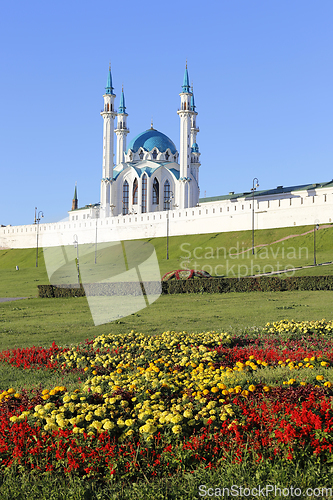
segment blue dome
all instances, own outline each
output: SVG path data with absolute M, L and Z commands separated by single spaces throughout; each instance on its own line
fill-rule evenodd
M 199 147 L 197 143 L 195 143 L 197 142 L 193 143 L 191 150 L 193 152 L 199 152 Z
M 141 148 L 147 151 L 151 151 L 155 148 L 157 148 L 159 152 L 165 152 L 169 148 L 172 154 L 176 154 L 176 147 L 172 141 L 164 134 L 154 129 L 149 129 L 132 139 L 127 149 L 126 153 L 130 150 L 137 152 Z

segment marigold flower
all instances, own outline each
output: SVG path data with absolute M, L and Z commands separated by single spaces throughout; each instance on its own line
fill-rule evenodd
M 182 427 L 180 425 L 176 425 L 172 427 L 172 432 L 175 434 L 180 434 L 182 431 Z

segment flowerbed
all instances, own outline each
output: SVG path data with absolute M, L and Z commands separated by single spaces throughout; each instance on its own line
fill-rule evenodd
M 63 349 L 53 344 L 50 349 L 28 350 L 25 363 L 23 350 L 0 352 L 0 360 L 25 369 L 40 369 L 78 373 L 83 381 L 80 387 L 69 392 L 63 385 L 30 393 L 9 389 L 0 393 L 0 453 L 1 467 L 7 469 L 19 465 L 27 471 L 34 470 L 104 479 L 130 478 L 137 479 L 146 475 L 163 476 L 181 471 L 193 471 L 200 463 L 209 468 L 218 467 L 231 453 L 234 461 L 244 461 L 250 449 L 254 460 L 286 461 L 297 460 L 304 463 L 313 456 L 322 463 L 329 461 L 333 445 L 332 372 L 333 322 L 282 322 L 269 324 L 261 331 L 237 337 L 224 333 L 209 332 L 198 334 L 168 332 L 152 337 L 134 332 L 124 335 L 104 335 L 79 345 Z

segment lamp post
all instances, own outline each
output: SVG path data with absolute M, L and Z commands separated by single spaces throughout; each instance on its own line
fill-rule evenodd
M 259 187 L 259 183 L 258 178 L 254 178 L 253 181 L 253 187 L 251 188 L 252 194 L 252 255 L 254 255 L 254 195 L 257 187 Z M 256 185 L 255 183 L 256 181 Z
M 77 253 L 77 267 L 78 279 L 78 283 L 80 286 L 80 281 L 79 264 L 79 258 L 78 241 L 78 237 L 75 233 L 73 242 L 75 249 L 76 247 Z
M 37 208 L 36 206 L 35 208 L 35 222 L 37 225 L 37 240 L 36 257 L 36 267 L 38 267 L 38 249 L 39 231 L 39 225 L 41 218 L 45 217 L 44 216 L 42 211 L 40 211 L 39 210 L 38 215 L 36 218 Z M 41 213 L 41 217 L 40 215 Z
M 317 222 L 314 226 L 314 234 L 313 232 L 314 236 L 314 266 L 316 266 L 317 265 L 316 260 L 316 232 L 319 228 L 319 224 Z
M 166 258 L 168 261 L 169 257 L 169 218 L 170 204 L 172 201 L 172 200 L 174 197 L 173 193 L 171 191 L 171 194 L 169 198 L 165 200 L 168 204 L 167 213 L 167 249 Z

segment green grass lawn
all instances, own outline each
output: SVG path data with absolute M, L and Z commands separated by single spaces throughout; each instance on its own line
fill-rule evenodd
M 265 323 L 287 318 L 297 320 L 331 319 L 333 315 L 333 291 L 305 291 L 289 292 L 258 292 L 244 293 L 163 295 L 154 303 L 138 312 L 110 323 L 94 326 L 86 298 L 28 299 L 0 304 L 0 349 L 33 346 L 50 346 L 53 341 L 60 345 L 68 345 L 108 333 L 125 333 L 134 330 L 149 334 L 161 333 L 166 330 L 199 332 L 212 330 L 219 331 L 238 332 L 248 328 L 264 326 Z
M 258 230 L 255 234 L 255 245 L 268 245 L 263 247 L 256 247 L 254 257 L 251 252 L 252 238 L 252 231 L 245 231 L 200 235 L 178 236 L 169 237 L 169 260 L 166 259 L 166 238 L 158 238 L 147 240 L 154 245 L 158 259 L 161 277 L 167 272 L 178 269 L 203 269 L 214 275 L 233 277 L 257 274 L 313 264 L 314 259 L 313 250 L 313 226 L 300 226 L 299 227 Z M 39 253 L 39 267 L 36 269 L 36 249 L 16 249 L 0 251 L 0 297 L 35 297 L 37 293 L 37 284 L 48 284 L 42 248 Z M 316 255 L 318 264 L 333 261 L 332 243 L 333 239 L 333 227 L 319 229 L 316 234 Z M 333 274 L 333 265 L 325 266 L 319 266 L 315 268 L 304 269 L 300 271 L 296 271 L 294 275 L 310 275 Z M 97 256 L 100 261 L 104 258 L 102 249 Z M 296 237 L 275 243 L 283 238 L 292 235 Z M 311 233 L 302 236 L 307 230 Z M 14 270 L 19 265 L 19 271 Z

